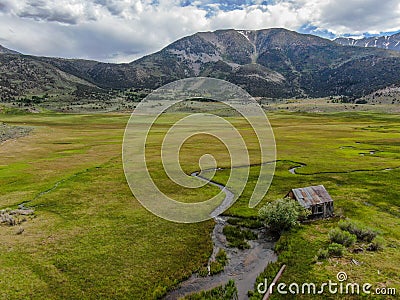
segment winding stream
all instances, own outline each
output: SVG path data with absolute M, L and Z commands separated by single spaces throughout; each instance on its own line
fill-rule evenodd
M 307 166 L 305 164 L 301 164 L 301 165 L 293 167 L 294 168 L 289 169 L 289 172 L 294 175 L 298 174 L 296 172 L 297 169 Z
M 216 255 L 220 249 L 224 249 L 227 254 L 228 260 L 223 272 L 213 276 L 201 277 L 197 274 L 193 274 L 189 279 L 181 283 L 178 288 L 170 292 L 164 299 L 179 299 L 193 293 L 211 289 L 226 283 L 230 280 L 234 280 L 238 291 L 238 296 L 239 300 L 248 299 L 247 292 L 254 289 L 254 284 L 258 275 L 263 272 L 269 263 L 277 261 L 277 255 L 273 252 L 275 242 L 265 229 L 252 230 L 258 235 L 258 240 L 248 241 L 250 248 L 243 250 L 229 247 L 224 234 L 223 229 L 226 224 L 227 217 L 217 216 L 224 211 L 232 204 L 234 197 L 234 193 L 224 186 L 199 175 L 199 172 L 190 174 L 217 187 L 225 194 L 225 198 L 221 205 L 214 210 L 211 214 L 216 224 L 212 233 L 213 251 L 208 264 L 215 259 Z
M 248 241 L 251 249 L 242 250 L 228 247 L 226 239 L 223 233 L 223 229 L 226 223 L 227 217 L 214 217 L 216 224 L 212 233 L 213 249 L 213 253 L 210 259 L 209 263 L 214 259 L 219 249 L 223 249 L 227 252 L 228 262 L 223 272 L 213 276 L 201 277 L 194 273 L 188 280 L 181 283 L 179 287 L 168 294 L 165 298 L 169 300 L 178 299 L 193 293 L 211 289 L 223 284 L 226 284 L 230 279 L 234 279 L 238 292 L 238 299 L 248 299 L 247 292 L 254 289 L 254 284 L 258 275 L 263 272 L 269 263 L 277 261 L 277 256 L 273 250 L 275 243 L 264 229 L 257 230 L 258 240 Z
M 225 192 L 225 197 L 222 203 L 211 213 L 211 217 L 215 218 L 227 209 L 233 204 L 234 200 L 234 193 L 227 188 L 223 185 L 210 180 L 200 175 L 199 176 L 200 172 L 195 172 L 191 174 L 191 176 L 199 178 L 201 180 L 205 181 L 209 184 L 218 187 L 224 194 Z M 217 170 L 221 170 L 223 169 L 219 169 Z

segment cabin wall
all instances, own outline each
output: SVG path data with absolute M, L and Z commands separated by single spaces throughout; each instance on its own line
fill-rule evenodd
M 313 218 L 325 218 L 332 217 L 334 212 L 334 209 L 333 202 L 328 202 L 319 205 L 315 205 L 310 208 L 312 213 L 310 217 Z

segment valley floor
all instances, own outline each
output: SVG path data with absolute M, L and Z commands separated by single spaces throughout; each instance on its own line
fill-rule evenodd
M 133 197 L 124 177 L 121 158 L 121 147 L 124 130 L 129 114 L 68 114 L 43 113 L 22 115 L 0 114 L 0 121 L 12 125 L 33 127 L 32 133 L 0 146 L 0 209 L 13 208 L 22 203 L 35 209 L 35 216 L 22 223 L 24 233 L 16 235 L 18 227 L 0 225 L 0 299 L 153 299 L 163 296 L 171 288 L 206 264 L 212 250 L 210 234 L 214 226 L 213 221 L 191 224 L 177 224 L 162 220 L 145 210 Z M 317 263 L 313 261 L 318 249 L 328 244 L 327 232 L 339 222 L 338 218 L 310 223 L 285 234 L 278 243 L 279 262 L 288 265 L 281 282 L 322 282 L 335 278 L 338 271 L 345 271 L 352 282 L 368 282 L 375 286 L 396 288 L 400 292 L 400 204 L 398 196 L 400 192 L 400 115 L 368 112 L 314 113 L 293 113 L 280 111 L 268 114 L 276 137 L 278 158 L 277 169 L 271 188 L 259 206 L 284 196 L 291 188 L 323 184 L 334 199 L 336 213 L 376 230 L 383 241 L 384 250 L 377 252 L 346 253 L 343 258 L 334 258 Z M 217 194 L 218 188 L 206 185 L 196 193 L 174 186 L 159 169 L 159 147 L 150 148 L 150 171 L 162 190 L 186 202 L 195 202 L 198 197 Z M 257 166 L 250 168 L 250 179 L 242 197 L 225 213 L 232 216 L 255 217 L 258 210 L 248 208 L 247 201 L 257 178 Z M 182 156 L 183 169 L 188 172 L 198 171 L 198 158 L 205 152 L 199 140 L 188 141 L 190 153 Z M 156 131 L 152 132 L 150 142 L 159 142 L 168 128 L 180 115 L 165 116 Z M 225 152 L 204 138 L 220 167 L 230 167 Z M 234 117 L 230 120 L 245 133 L 247 125 Z M 214 179 L 224 184 L 227 175 L 221 170 Z M 306 165 L 293 174 L 287 171 L 300 164 Z M 255 151 L 253 138 L 248 136 L 249 148 Z M 338 296 L 324 295 L 320 299 L 336 299 Z M 255 156 L 251 156 L 252 163 L 260 163 Z M 352 264 L 351 259 L 358 261 L 358 265 Z

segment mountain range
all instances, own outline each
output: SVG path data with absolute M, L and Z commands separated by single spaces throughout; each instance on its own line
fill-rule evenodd
M 335 42 L 345 46 L 371 47 L 386 49 L 391 50 L 400 51 L 400 33 L 397 34 L 374 37 L 363 38 L 359 39 L 349 38 L 343 38 L 343 37 L 335 39 Z
M 0 46 L 0 98 L 4 99 L 30 94 L 51 93 L 55 91 L 65 93 L 73 93 L 78 89 L 100 89 L 104 90 L 133 88 L 140 89 L 153 89 L 174 80 L 196 76 L 207 76 L 226 80 L 241 86 L 254 96 L 281 97 L 317 97 L 337 95 L 359 97 L 389 86 L 400 85 L 400 78 L 397 73 L 400 68 L 400 52 L 387 50 L 396 48 L 398 35 L 388 38 L 382 38 L 386 43 L 379 40 L 370 47 L 371 43 L 354 42 L 350 39 L 340 39 L 333 41 L 307 34 L 302 34 L 284 29 L 274 28 L 262 30 L 219 30 L 212 32 L 202 32 L 182 38 L 157 52 L 127 64 L 113 64 L 86 60 L 31 56 L 23 55 Z

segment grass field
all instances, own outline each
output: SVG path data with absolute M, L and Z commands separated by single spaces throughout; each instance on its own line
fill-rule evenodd
M 400 291 L 400 201 L 398 196 L 400 175 L 399 121 L 398 116 L 392 115 L 366 114 L 350 114 L 308 115 L 279 114 L 271 117 L 277 141 L 279 161 L 273 183 L 266 197 L 267 202 L 284 196 L 292 188 L 322 184 L 327 188 L 334 200 L 336 213 L 355 221 L 378 232 L 384 246 L 384 251 L 354 254 L 347 251 L 343 258 L 333 258 L 317 264 L 312 260 L 319 250 L 329 244 L 328 231 L 338 225 L 338 218 L 310 223 L 283 235 L 277 246 L 280 252 L 279 264 L 286 264 L 287 268 L 281 280 L 286 283 L 297 282 L 313 282 L 320 283 L 335 279 L 338 272 L 343 271 L 347 273 L 349 282 L 370 283 L 375 287 L 393 287 Z M 255 216 L 255 212 L 246 207 L 250 189 L 246 189 L 242 197 L 227 213 L 239 216 Z M 302 164 L 307 165 L 297 170 L 298 175 L 289 174 L 288 169 Z M 327 299 L 344 297 L 325 294 L 316 298 Z M 224 181 L 226 174 L 217 174 L 216 180 Z M 253 167 L 250 172 L 256 179 L 257 167 Z M 275 294 L 272 299 L 287 299 Z M 351 259 L 358 261 L 360 265 L 351 264 Z M 392 296 L 381 299 L 396 299 Z M 250 179 L 249 187 L 255 182 Z M 309 299 L 306 294 L 303 299 Z M 375 295 L 373 299 L 380 298 Z
M 35 207 L 37 217 L 23 224 L 25 231 L 22 235 L 15 235 L 15 227 L 1 227 L 0 266 L 0 299 L 86 299 L 104 298 L 149 299 L 163 293 L 165 288 L 188 276 L 208 259 L 211 249 L 209 233 L 213 226 L 212 222 L 190 225 L 171 223 L 158 218 L 148 212 L 133 199 L 123 173 L 121 159 L 121 146 L 124 127 L 128 117 L 115 115 L 92 116 L 74 115 L 28 115 L 3 118 L 9 124 L 27 124 L 34 127 L 33 135 L 16 140 L 11 140 L 1 146 L 0 173 L 0 202 L 2 208 L 28 201 L 26 205 Z
M 34 127 L 33 132 L 28 136 L 8 141 L 0 146 L 0 208 L 13 207 L 24 202 L 35 208 L 36 217 L 22 224 L 25 230 L 22 235 L 16 235 L 17 228 L 0 226 L 0 298 L 11 299 L 154 299 L 199 268 L 206 262 L 212 250 L 210 235 L 213 225 L 212 221 L 189 225 L 167 222 L 146 211 L 133 197 L 125 180 L 121 159 L 121 147 L 124 128 L 129 116 L 121 114 L 93 115 L 40 114 L 0 115 L 0 121 L 13 125 Z M 357 282 L 369 282 L 374 285 L 400 288 L 400 204 L 399 200 L 400 158 L 400 120 L 398 115 L 363 113 L 308 114 L 279 112 L 270 115 L 277 142 L 278 160 L 276 174 L 271 188 L 262 203 L 282 197 L 292 188 L 323 183 L 334 199 L 336 212 L 377 230 L 386 243 L 383 251 L 357 254 L 347 253 L 344 258 L 328 260 L 319 265 L 312 262 L 317 250 L 328 243 L 327 232 L 337 223 L 337 219 L 312 223 L 284 235 L 280 242 L 281 252 L 280 261 L 289 265 L 281 281 L 314 280 L 318 282 L 335 278 L 337 272 L 346 271 L 351 280 Z M 207 152 L 213 153 L 221 167 L 229 166 L 226 149 L 202 136 L 189 140 L 183 149 L 182 161 L 184 171 L 196 171 L 198 158 L 205 152 L 202 143 L 207 142 Z M 215 187 L 206 186 L 195 193 L 171 184 L 159 167 L 157 155 L 159 147 L 150 148 L 150 170 L 162 190 L 182 201 L 194 201 L 201 196 L 208 196 L 218 192 Z M 245 192 L 227 214 L 238 216 L 257 216 L 257 209 L 249 209 L 246 204 L 259 167 L 250 168 L 251 179 Z M 164 117 L 151 135 L 154 146 L 161 140 L 163 134 L 179 115 Z M 226 171 L 217 172 L 214 180 L 224 183 L 228 175 Z M 232 120 L 245 135 L 247 124 L 233 117 Z M 253 137 L 247 136 L 250 153 L 257 153 Z M 300 164 L 307 165 L 297 171 L 299 175 L 290 174 L 287 169 Z M 361 262 L 359 266 L 350 264 L 351 257 Z M 256 154 L 251 154 L 252 163 L 259 163 Z

